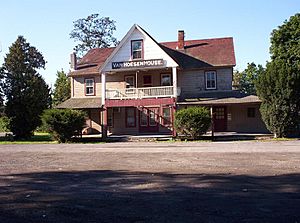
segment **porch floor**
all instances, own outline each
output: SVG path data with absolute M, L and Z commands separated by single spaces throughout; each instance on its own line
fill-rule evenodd
M 172 135 L 168 134 L 151 134 L 133 135 L 121 134 L 119 135 L 113 134 L 108 136 L 108 138 L 113 140 L 120 141 L 161 141 L 170 140 L 173 138 Z M 261 139 L 270 138 L 274 135 L 266 133 L 249 133 L 229 132 L 216 132 L 214 133 L 215 139 L 224 140 L 242 140 Z M 92 135 L 85 135 L 81 136 L 84 138 L 91 139 L 101 138 L 101 134 L 94 134 Z M 202 136 L 206 138 L 207 138 L 211 136 L 211 132 L 207 132 L 207 133 Z

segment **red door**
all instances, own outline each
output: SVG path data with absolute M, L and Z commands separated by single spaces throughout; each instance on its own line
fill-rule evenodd
M 225 106 L 220 106 L 218 107 L 213 107 L 214 119 L 214 131 L 218 132 L 222 132 L 227 130 L 227 110 Z
M 143 133 L 152 132 L 158 132 L 159 128 L 158 124 L 158 120 L 159 108 L 142 108 L 139 112 L 139 128 L 140 132 L 145 132 Z

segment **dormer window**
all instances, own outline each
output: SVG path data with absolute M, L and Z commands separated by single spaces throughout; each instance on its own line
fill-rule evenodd
M 143 49 L 143 40 L 132 40 L 131 43 L 131 47 L 132 53 L 131 51 L 132 59 L 142 59 L 143 55 L 142 56 L 143 52 L 142 53 Z

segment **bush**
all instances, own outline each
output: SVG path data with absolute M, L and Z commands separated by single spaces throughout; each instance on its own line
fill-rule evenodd
M 46 126 L 48 126 L 49 131 L 53 138 L 59 142 L 65 142 L 70 141 L 71 137 L 80 132 L 85 124 L 85 118 L 86 114 L 82 111 L 75 110 L 69 109 L 49 109 L 44 112 L 42 116 L 42 119 Z
M 190 136 L 193 140 L 204 134 L 208 131 L 211 121 L 210 113 L 208 109 L 204 107 L 188 107 L 190 108 L 182 109 L 180 110 L 175 113 L 175 125 L 176 131 L 186 136 Z
M 3 116 L 1 117 L 0 118 L 0 132 L 10 132 L 9 126 L 10 120 L 7 116 Z

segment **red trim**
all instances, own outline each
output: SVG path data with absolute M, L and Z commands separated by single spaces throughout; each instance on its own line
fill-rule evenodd
M 205 82 L 204 80 L 205 87 L 204 85 L 205 89 L 205 90 L 209 90 L 207 91 L 212 90 L 217 90 L 218 89 L 217 78 L 217 70 L 205 70 L 204 73 L 204 78 Z M 207 82 L 206 75 L 207 72 L 215 72 L 215 83 L 216 87 L 215 88 L 211 88 L 209 89 L 207 88 L 207 84 L 206 80 Z
M 126 107 L 125 110 L 125 127 L 128 128 L 135 128 L 136 126 L 136 110 L 138 110 L 134 107 Z M 129 126 L 127 125 L 127 121 L 128 109 L 134 109 L 134 126 Z
M 151 106 L 162 105 L 173 104 L 175 103 L 175 99 L 173 98 L 148 98 L 144 99 L 134 99 L 120 100 L 106 99 L 105 103 L 106 107 L 130 107 L 147 106 Z
M 137 39 L 135 40 L 131 40 L 131 60 L 141 60 L 142 59 L 143 61 L 144 57 L 144 43 L 143 39 Z M 133 56 L 132 43 L 136 41 L 141 41 L 142 43 L 141 58 L 137 58 L 133 59 Z
M 85 96 L 95 96 L 96 94 L 96 89 L 95 78 L 93 77 L 89 77 L 91 78 L 84 78 L 84 90 Z M 93 94 L 87 94 L 86 91 L 86 80 L 88 80 L 89 79 L 93 79 L 93 86 L 94 84 L 93 89 Z

